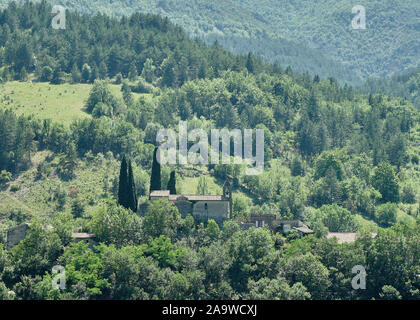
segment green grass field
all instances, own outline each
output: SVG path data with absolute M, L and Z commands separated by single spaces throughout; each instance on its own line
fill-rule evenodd
M 74 120 L 92 117 L 83 109 L 93 84 L 72 84 L 66 83 L 58 85 L 53 85 L 49 83 L 37 82 L 23 82 L 13 81 L 0 85 L 0 108 L 11 108 L 15 113 L 19 115 L 23 114 L 27 116 L 32 115 L 41 119 L 48 119 L 67 125 L 71 124 Z M 121 89 L 121 85 L 109 84 L 110 90 L 118 97 L 122 97 Z M 140 94 L 133 93 L 134 98 L 137 99 Z
M 197 188 L 199 180 L 199 178 L 195 177 L 187 177 L 183 178 L 180 184 L 181 186 L 181 190 L 182 194 L 196 194 L 197 192 Z M 214 195 L 218 195 L 222 194 L 222 187 L 221 187 L 216 183 L 216 179 L 210 175 L 206 176 L 208 186 L 209 194 Z
M 30 215 L 34 213 L 43 216 L 48 216 L 57 211 L 54 195 L 59 189 L 64 190 L 67 195 L 70 190 L 77 190 L 80 199 L 86 206 L 87 213 L 99 205 L 104 201 L 103 194 L 104 179 L 108 179 L 109 184 L 112 177 L 117 174 L 119 167 L 119 162 L 115 160 L 108 160 L 100 157 L 96 157 L 87 164 L 85 160 L 80 161 L 75 172 L 76 178 L 66 181 L 61 180 L 54 172 L 55 165 L 57 161 L 56 157 L 46 164 L 51 167 L 51 175 L 40 180 L 36 179 L 36 162 L 30 170 L 22 172 L 7 188 L 0 191 L 0 216 L 9 212 L 15 209 Z M 52 153 L 48 151 L 37 152 L 34 158 L 38 158 L 37 162 L 43 161 Z M 63 211 L 69 212 L 72 198 L 71 196 L 66 196 L 67 200 Z M 11 191 L 12 186 L 18 187 L 18 191 Z

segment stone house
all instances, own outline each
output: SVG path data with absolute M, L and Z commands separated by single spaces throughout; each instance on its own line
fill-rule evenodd
M 17 226 L 8 229 L 7 232 L 6 243 L 6 247 L 5 245 L 6 250 L 9 250 L 19 243 L 21 241 L 26 238 L 26 236 L 27 232 L 30 227 L 29 223 L 24 223 Z
M 87 233 L 82 233 L 78 232 L 76 233 L 72 233 L 72 241 L 77 243 L 82 241 L 87 244 L 90 249 L 94 250 L 94 246 L 95 246 L 99 243 L 97 243 L 95 238 L 95 234 Z
M 170 194 L 170 190 L 157 190 L 150 193 L 149 199 L 152 201 L 166 198 L 173 203 L 177 207 L 183 218 L 185 218 L 190 213 L 196 221 L 201 221 L 205 222 L 209 219 L 213 219 L 220 224 L 224 221 L 232 217 L 232 206 L 231 185 L 229 181 L 224 184 L 222 195 L 178 195 Z
M 28 230 L 30 229 L 30 223 L 23 223 L 23 224 L 7 229 L 6 247 L 5 245 L 6 250 L 10 250 L 20 242 L 26 238 Z M 84 233 L 72 233 L 72 241 L 77 242 L 82 241 L 88 244 L 91 249 L 93 249 L 93 246 L 97 245 L 94 234 Z M 46 226 L 46 229 L 53 229 L 53 226 Z
M 297 230 L 300 236 L 315 233 L 310 229 L 301 221 L 296 219 L 295 220 L 281 219 L 277 218 L 275 214 L 265 214 L 259 215 L 255 214 L 251 214 L 249 222 L 241 224 L 241 228 L 246 229 L 252 227 L 257 227 L 255 228 L 263 227 L 267 227 L 272 230 L 276 232 L 285 232 L 291 230 Z

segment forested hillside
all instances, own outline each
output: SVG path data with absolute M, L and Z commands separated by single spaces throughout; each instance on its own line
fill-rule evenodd
M 384 79 L 376 78 L 368 79 L 364 85 L 360 87 L 362 93 L 382 93 L 397 96 L 403 97 L 409 100 L 420 110 L 420 69 L 415 69 L 409 72 L 393 76 L 389 79 Z
M 379 94 L 360 94 L 348 85 L 341 86 L 334 78 L 314 77 L 262 61 L 252 55 L 237 56 L 215 45 L 189 39 L 184 31 L 164 18 L 136 13 L 120 20 L 104 15 L 87 16 L 69 12 L 65 31 L 51 29 L 51 5 L 44 3 L 12 6 L 0 13 L 0 276 L 0 299 L 371 299 L 420 299 L 420 113 L 407 99 Z M 209 133 L 211 128 L 264 129 L 265 172 L 256 176 L 246 175 L 244 164 L 196 165 L 161 165 L 161 189 L 174 188 L 180 194 L 220 194 L 226 178 L 233 183 L 233 216 L 219 226 L 214 220 L 199 222 L 189 215 L 183 219 L 173 203 L 166 200 L 148 201 L 157 131 L 162 127 L 176 129 L 180 120 L 188 121 L 188 129 L 200 128 Z M 240 228 L 252 215 L 269 214 L 286 219 L 300 219 L 315 232 L 302 238 L 296 230 L 277 232 L 264 228 Z M 25 239 L 9 250 L 5 249 L 5 230 L 25 222 L 31 225 Z M 352 290 L 352 267 L 363 265 L 367 273 L 366 290 Z M 66 269 L 66 288 L 62 290 L 51 288 L 52 268 L 57 264 Z M 356 242 L 343 244 L 325 237 L 328 232 L 357 232 Z M 131 197 L 138 199 L 138 210 L 121 206 L 119 190 L 128 184 Z M 94 233 L 99 244 L 92 250 L 83 241 L 76 243 L 71 239 L 74 232 Z M 139 207 L 147 203 L 144 213 Z
M 259 1 L 249 0 L 213 1 L 195 0 L 191 1 L 179 0 L 160 0 L 118 1 L 88 0 L 84 1 L 62 0 L 61 4 L 68 8 L 91 14 L 102 12 L 115 16 L 128 15 L 134 12 L 153 13 L 168 17 L 177 24 L 185 28 L 190 36 L 201 38 L 211 43 L 215 40 L 234 52 L 244 54 L 250 51 L 272 62 L 277 61 L 285 67 L 290 65 L 299 72 L 309 71 L 312 75 L 318 74 L 323 77 L 330 76 L 355 83 L 358 79 L 372 76 L 385 77 L 419 66 L 420 60 L 420 26 L 418 20 L 420 13 L 420 3 L 416 0 L 376 0 L 361 4 L 366 7 L 367 21 L 367 30 L 353 30 L 350 23 L 353 18 L 352 9 L 356 4 L 349 0 L 332 0 L 314 1 L 310 6 L 306 0 L 267 0 Z M 9 0 L 1 0 L 0 3 L 6 4 Z

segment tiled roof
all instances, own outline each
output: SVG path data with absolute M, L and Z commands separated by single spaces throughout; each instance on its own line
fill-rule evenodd
M 171 200 L 178 200 L 176 199 L 180 197 L 184 197 L 189 201 L 217 201 L 226 200 L 220 195 L 170 195 L 169 198 Z
M 94 238 L 95 236 L 95 234 L 85 233 L 72 233 L 72 238 L 79 239 L 85 239 Z
M 168 197 L 170 193 L 170 191 L 168 190 L 154 190 L 156 191 L 152 191 L 150 194 L 151 197 Z
M 220 201 L 225 200 L 222 195 L 180 195 L 170 194 L 169 190 L 157 190 L 150 193 L 150 197 L 165 197 L 172 201 L 180 200 L 184 198 L 189 201 Z
M 293 229 L 297 230 L 303 233 L 309 233 L 307 234 L 314 233 L 314 231 L 310 229 L 305 225 L 304 225 L 300 227 L 294 227 Z
M 329 238 L 337 238 L 339 244 L 340 243 L 351 243 L 355 241 L 356 239 L 356 233 L 352 233 L 348 232 L 348 233 L 331 232 L 326 235 L 326 237 Z M 377 235 L 377 233 L 372 233 L 372 238 L 375 238 Z

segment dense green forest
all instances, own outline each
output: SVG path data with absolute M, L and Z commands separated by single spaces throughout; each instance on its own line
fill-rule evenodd
M 420 299 L 420 113 L 408 99 L 382 94 L 360 94 L 348 85 L 340 86 L 336 79 L 302 74 L 276 64 L 269 64 L 251 54 L 237 56 L 223 49 L 218 44 L 206 45 L 201 40 L 190 40 L 184 31 L 164 18 L 136 13 L 120 20 L 103 15 L 88 16 L 68 12 L 66 30 L 53 30 L 50 25 L 52 7 L 43 1 L 39 4 L 12 5 L 0 14 L 0 231 L 27 222 L 32 225 L 25 239 L 10 250 L 5 249 L 5 232 L 0 232 L 0 299 Z M 190 215 L 183 219 L 176 207 L 167 200 L 148 201 L 157 131 L 162 127 L 176 129 L 180 120 L 187 120 L 189 128 L 265 129 L 265 171 L 259 175 L 246 175 L 244 166 L 239 164 L 198 166 L 161 165 L 161 187 L 172 186 L 178 193 L 221 194 L 221 185 L 229 177 L 233 184 L 233 217 L 219 226 L 214 220 L 199 223 Z M 248 221 L 250 214 L 267 214 L 290 219 L 300 219 L 316 233 L 302 237 L 294 230 L 279 234 L 266 228 L 240 229 L 240 222 Z M 367 273 L 366 290 L 352 290 L 351 283 L 355 264 L 364 266 Z M 60 264 L 66 269 L 66 289 L 62 290 L 51 288 L 52 268 Z M 93 251 L 86 243 L 72 241 L 72 232 L 93 232 L 100 244 Z M 356 242 L 341 244 L 324 236 L 329 232 L 358 232 Z M 132 198 L 121 201 L 122 187 Z M 132 206 L 148 203 L 145 213 Z M 89 93 L 72 104 L 87 86 Z M 59 117 L 62 112 L 76 120 L 66 121 Z M 53 108 L 48 101 L 50 96 L 58 97 Z
M 415 69 L 411 71 L 393 76 L 389 79 L 372 78 L 367 80 L 360 88 L 362 93 L 380 93 L 397 96 L 403 97 L 411 101 L 416 107 L 420 109 L 420 69 Z
M 418 20 L 420 13 L 420 3 L 416 0 L 376 0 L 361 4 L 365 6 L 367 22 L 366 30 L 353 30 L 350 23 L 353 18 L 352 8 L 357 4 L 349 0 L 333 0 L 313 1 L 310 6 L 306 0 L 265 0 L 261 1 L 247 0 L 216 1 L 192 0 L 141 0 L 135 1 L 127 0 L 117 1 L 87 0 L 83 1 L 63 0 L 59 3 L 68 8 L 91 14 L 101 12 L 115 16 L 129 15 L 134 12 L 151 13 L 169 17 L 171 21 L 183 27 L 191 37 L 197 37 L 211 43 L 216 40 L 226 48 L 236 53 L 245 54 L 250 51 L 268 61 L 280 63 L 284 68 L 291 64 L 296 71 L 318 74 L 323 77 L 332 76 L 339 80 L 344 80 L 354 84 L 361 78 L 389 76 L 419 66 L 420 60 L 419 51 L 420 26 Z M 0 3 L 7 4 L 10 0 L 1 0 Z M 53 1 L 48 1 L 52 4 L 59 4 Z

